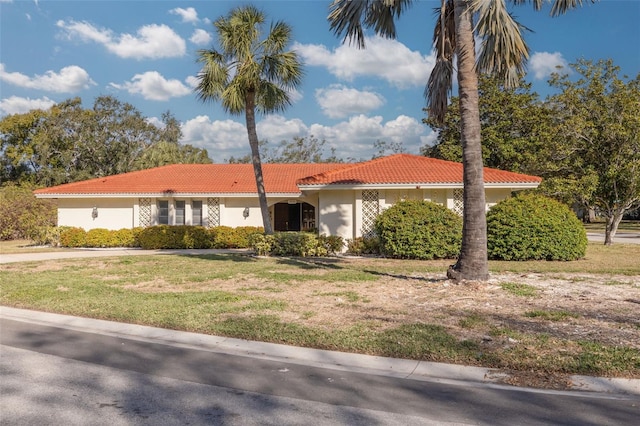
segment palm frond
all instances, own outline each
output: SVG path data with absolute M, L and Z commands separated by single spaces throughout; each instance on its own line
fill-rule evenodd
M 291 103 L 289 92 L 283 89 L 276 84 L 262 80 L 256 93 L 256 104 L 260 113 L 277 112 L 283 112 Z
M 197 62 L 203 64 L 201 70 L 197 76 L 198 84 L 196 88 L 196 94 L 199 100 L 204 101 L 214 101 L 219 99 L 228 81 L 229 75 L 229 69 L 224 56 L 215 50 L 198 50 Z
M 336 35 L 340 36 L 344 35 L 343 42 L 348 39 L 350 44 L 355 41 L 358 48 L 365 48 L 364 34 L 362 23 L 370 4 L 368 0 L 353 1 L 349 0 L 334 0 L 329 7 L 330 12 L 328 16 L 331 31 Z
M 526 71 L 526 62 L 529 56 L 529 49 L 522 34 L 527 28 L 517 22 L 506 9 L 505 0 L 471 0 L 471 9 L 476 13 L 478 21 L 475 30 L 482 41 L 477 62 L 478 72 L 492 74 L 504 80 L 505 86 L 510 87 L 516 86 L 520 78 Z
M 330 23 L 330 28 L 337 36 L 344 36 L 343 41 L 349 40 L 349 44 L 355 43 L 358 48 L 365 48 L 364 28 L 373 29 L 377 34 L 387 38 L 396 38 L 395 18 L 401 15 L 406 8 L 412 4 L 413 0 L 334 0 L 329 7 L 330 12 L 327 19 Z
M 270 55 L 284 50 L 291 41 L 292 35 L 292 28 L 287 24 L 281 21 L 272 24 L 268 34 L 261 44 L 266 55 Z
M 436 120 L 437 123 L 444 123 L 447 110 L 449 97 L 452 89 L 453 69 L 453 64 L 451 59 L 439 58 L 436 63 L 430 75 L 425 91 L 425 96 L 427 100 L 427 108 L 429 116 Z
M 567 12 L 568 10 L 573 9 L 583 4 L 583 0 L 554 0 L 550 14 L 555 17 L 556 17 Z M 591 3 L 594 3 L 598 0 L 591 0 Z

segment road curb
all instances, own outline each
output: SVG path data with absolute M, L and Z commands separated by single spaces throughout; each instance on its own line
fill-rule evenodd
M 531 388 L 518 388 L 500 383 L 508 374 L 495 369 L 365 355 L 299 347 L 171 330 L 153 327 L 21 309 L 1 306 L 0 317 L 11 320 L 26 322 L 128 339 L 228 354 L 330 369 L 425 381 L 433 381 L 445 383 L 461 383 L 500 388 L 517 389 L 529 392 L 552 392 L 562 394 L 575 394 L 579 392 L 599 393 L 607 395 L 629 394 L 640 395 L 640 379 L 603 378 L 586 376 L 571 376 L 573 391 L 553 391 Z

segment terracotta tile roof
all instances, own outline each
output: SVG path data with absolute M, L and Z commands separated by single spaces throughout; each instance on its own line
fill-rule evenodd
M 252 164 L 175 164 L 139 171 L 82 181 L 41 189 L 34 191 L 36 195 L 69 194 L 141 194 L 186 193 L 219 194 L 224 193 L 253 194 L 257 192 L 254 172 Z M 339 164 L 315 163 L 313 164 L 263 164 L 263 174 L 267 193 L 284 193 L 299 194 L 300 190 L 296 185 L 296 181 L 303 177 L 320 173 L 343 166 Z
M 365 162 L 352 164 L 346 167 L 326 171 L 316 175 L 303 178 L 298 181 L 298 185 L 309 186 L 372 184 L 444 184 L 448 183 L 461 184 L 463 180 L 463 170 L 461 163 L 452 162 L 410 154 L 397 154 Z M 484 167 L 484 181 L 488 184 L 530 183 L 532 184 L 541 182 L 541 178 L 533 176 Z
M 407 154 L 398 154 L 369 161 L 352 164 L 321 163 L 303 164 L 263 164 L 266 193 L 300 194 L 299 186 L 351 185 L 360 184 L 462 184 L 462 164 Z M 51 195 L 160 194 L 166 193 L 189 194 L 253 194 L 257 192 L 252 164 L 174 164 L 150 169 L 72 183 L 36 190 L 35 195 Z M 485 183 L 506 184 L 539 183 L 541 178 L 494 169 L 484 168 Z

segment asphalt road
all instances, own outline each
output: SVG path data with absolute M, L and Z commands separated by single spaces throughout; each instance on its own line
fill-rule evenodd
M 324 368 L 192 348 L 1 318 L 0 323 L 0 423 L 10 425 L 258 425 L 451 425 L 636 425 L 640 416 L 640 399 L 637 395 L 547 391 L 487 385 L 467 382 L 443 383 Z

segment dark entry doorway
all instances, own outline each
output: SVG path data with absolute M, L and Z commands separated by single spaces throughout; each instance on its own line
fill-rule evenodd
M 278 203 L 274 205 L 274 231 L 301 231 L 315 228 L 315 207 L 307 203 Z

